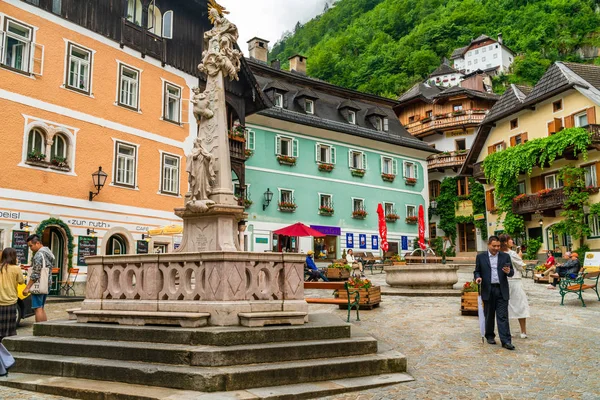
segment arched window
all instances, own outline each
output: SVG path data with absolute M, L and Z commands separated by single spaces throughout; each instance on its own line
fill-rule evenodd
M 435 180 L 430 182 L 429 183 L 429 192 L 430 200 L 434 200 L 438 197 L 440 193 L 441 183 L 440 181 Z
M 155 6 L 150 6 L 148 10 L 148 31 L 158 36 L 162 36 L 162 15 L 159 9 Z
M 106 250 L 106 255 L 118 255 L 127 254 L 127 248 L 125 239 L 119 235 L 112 235 L 108 240 L 108 244 Z
M 62 134 L 56 134 L 51 149 L 51 159 L 57 159 L 60 161 L 66 161 L 67 155 L 67 140 Z
M 141 27 L 142 17 L 142 5 L 140 0 L 128 0 L 127 14 L 126 16 L 127 20 Z
M 43 155 L 45 151 L 45 134 L 41 129 L 37 128 L 32 128 L 29 133 L 27 149 L 28 155 L 32 153 L 37 153 L 37 155 Z

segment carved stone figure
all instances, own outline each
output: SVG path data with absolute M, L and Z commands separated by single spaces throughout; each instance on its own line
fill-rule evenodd
M 219 71 L 223 72 L 223 75 L 231 80 L 239 80 L 238 74 L 241 64 L 242 53 L 234 47 L 239 37 L 237 26 L 224 17 L 219 9 L 212 7 L 209 10 L 209 16 L 214 25 L 212 29 L 204 34 L 204 42 L 203 62 L 198 66 L 199 70 L 212 76 L 216 75 Z
M 215 181 L 216 175 L 213 167 L 214 161 L 214 156 L 202 146 L 202 139 L 196 138 L 194 142 L 194 146 L 191 153 L 187 155 L 187 165 L 186 170 L 188 173 L 188 179 L 190 188 L 190 192 L 186 196 L 186 207 L 192 211 L 203 212 L 207 211 L 209 204 L 215 204 L 209 198 L 211 191 L 211 187 Z
M 207 96 L 206 92 L 202 92 L 197 86 L 192 89 L 194 95 L 190 103 L 194 104 L 193 111 L 195 117 L 198 124 L 199 124 L 202 118 L 209 119 L 213 117 L 214 115 L 213 111 L 210 108 L 210 102 Z

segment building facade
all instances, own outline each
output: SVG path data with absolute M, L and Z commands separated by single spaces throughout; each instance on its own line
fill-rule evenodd
M 406 132 L 394 117 L 392 109 L 394 101 L 341 88 L 306 76 L 306 58 L 297 55 L 290 60 L 291 72 L 267 65 L 261 54 L 251 50 L 261 47 L 251 43 L 249 65 L 272 106 L 248 118 L 246 123 L 249 158 L 246 163 L 248 227 L 245 232 L 246 248 L 253 251 L 301 251 L 314 250 L 318 258 L 332 260 L 340 257 L 345 248 L 380 253 L 377 208 L 380 202 L 386 212 L 390 251 L 400 252 L 409 250 L 417 233 L 416 219 L 419 205 L 428 205 L 426 157 L 435 150 Z M 274 230 L 300 221 L 324 233 L 326 238 L 286 238 L 273 234 Z
M 467 74 L 477 70 L 488 71 L 495 71 L 496 74 L 508 72 L 508 71 L 514 60 L 515 54 L 511 49 L 504 45 L 502 34 L 498 34 L 497 41 L 485 35 L 482 35 L 475 39 L 468 45 L 454 50 L 451 56 L 454 69 Z
M 562 167 L 571 166 L 583 168 L 585 172 L 585 185 L 590 194 L 590 204 L 597 203 L 600 199 L 597 193 L 600 159 L 598 148 L 600 128 L 597 124 L 600 101 L 600 67 L 566 62 L 555 62 L 533 88 L 512 85 L 492 109 L 482 124 L 463 170 L 485 183 L 488 229 L 489 234 L 498 233 L 504 230 L 502 221 L 505 216 L 497 211 L 497 198 L 494 186 L 487 184 L 482 164 L 488 155 L 521 145 L 524 152 L 528 142 L 537 139 L 542 146 L 556 135 L 568 128 L 580 127 L 589 131 L 592 140 L 585 160 L 580 154 L 574 154 L 572 147 L 567 147 L 551 165 L 535 166 L 530 174 L 524 173 L 518 177 L 518 196 L 514 198 L 511 213 L 523 216 L 525 223 L 525 238 L 543 240 L 542 250 L 549 249 L 560 253 L 580 247 L 571 237 L 553 232 L 553 225 L 563 220 L 561 214 L 565 200 L 564 183 L 558 176 Z M 597 216 L 589 216 L 588 221 L 592 235 L 583 239 L 593 249 L 600 248 L 600 228 Z

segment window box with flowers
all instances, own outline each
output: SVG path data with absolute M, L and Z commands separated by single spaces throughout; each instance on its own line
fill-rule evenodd
M 517 195 L 514 199 L 513 197 L 513 202 L 518 203 L 524 200 L 527 196 L 528 195 L 524 193 Z
M 536 195 L 541 198 L 545 197 L 551 193 L 554 189 L 543 189 L 537 192 L 536 191 Z
M 363 169 L 351 169 L 351 175 L 357 177 L 363 177 L 365 174 L 365 170 Z
M 460 116 L 465 115 L 465 111 L 461 110 L 457 111 L 453 111 L 452 114 L 454 116 Z
M 408 216 L 407 218 L 406 216 L 405 222 L 410 225 L 414 225 L 418 223 L 418 217 L 416 216 Z
M 28 153 L 26 163 L 30 165 L 38 166 L 39 167 L 46 167 L 48 166 L 45 160 L 46 159 L 46 155 L 37 150 L 35 150 Z
M 329 163 L 318 163 L 318 170 L 324 172 L 330 172 L 334 169 L 334 165 Z
M 600 190 L 600 188 L 596 187 L 592 185 L 588 186 L 583 190 L 591 194 L 594 194 L 599 192 Z
M 447 117 L 447 114 L 436 114 L 435 117 L 437 119 L 443 118 Z
M 50 164 L 50 168 L 62 171 L 70 171 L 70 167 L 69 166 L 66 157 L 55 156 L 51 158 Z
M 392 263 L 392 265 L 406 265 L 406 261 L 404 257 L 396 253 L 389 259 Z
M 243 205 L 245 209 L 247 209 L 251 207 L 253 203 L 253 201 L 247 198 L 246 198 L 244 199 L 243 200 Z
M 367 217 L 368 213 L 364 210 L 354 210 L 352 213 L 352 218 L 357 219 L 364 219 Z
M 400 217 L 400 216 L 394 213 L 390 213 L 386 215 L 385 218 L 387 222 L 396 222 Z
M 295 157 L 283 155 L 279 155 L 278 154 L 277 159 L 280 165 L 284 165 L 295 166 L 297 158 Z
M 245 127 L 240 124 L 236 122 L 232 128 L 229 132 L 229 138 L 237 141 L 244 142 L 245 142 Z
M 432 120 L 431 117 L 424 117 L 419 121 L 423 124 L 431 121 Z
M 294 202 L 286 202 L 282 201 L 278 203 L 279 211 L 284 212 L 293 212 L 296 210 L 297 206 Z
M 405 177 L 405 181 L 406 185 L 412 186 L 416 185 L 417 181 L 417 179 L 415 178 Z
M 319 209 L 319 214 L 325 216 L 331 216 L 334 214 L 334 210 L 333 207 L 329 206 L 320 206 Z
M 395 175 L 393 174 L 382 173 L 381 176 L 383 180 L 389 182 L 393 182 L 395 179 Z
M 462 290 L 461 299 L 461 314 L 476 314 L 478 311 L 478 291 L 479 285 L 474 282 L 466 282 L 463 286 Z
M 485 114 L 487 110 L 483 109 L 478 109 L 476 108 L 471 110 L 473 114 Z
M 246 158 L 247 159 L 251 157 L 252 155 L 253 157 L 254 151 L 249 149 L 245 149 L 244 153 Z

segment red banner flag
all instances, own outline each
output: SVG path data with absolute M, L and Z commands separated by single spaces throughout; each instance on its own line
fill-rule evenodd
M 426 249 L 425 238 L 425 225 L 424 210 L 423 205 L 419 205 L 418 220 L 418 232 L 419 236 L 418 243 L 421 249 L 424 250 Z
M 384 252 L 388 252 L 389 246 L 387 239 L 387 227 L 385 218 L 385 214 L 381 203 L 379 203 L 377 210 L 379 225 L 379 232 L 381 240 L 380 247 Z

